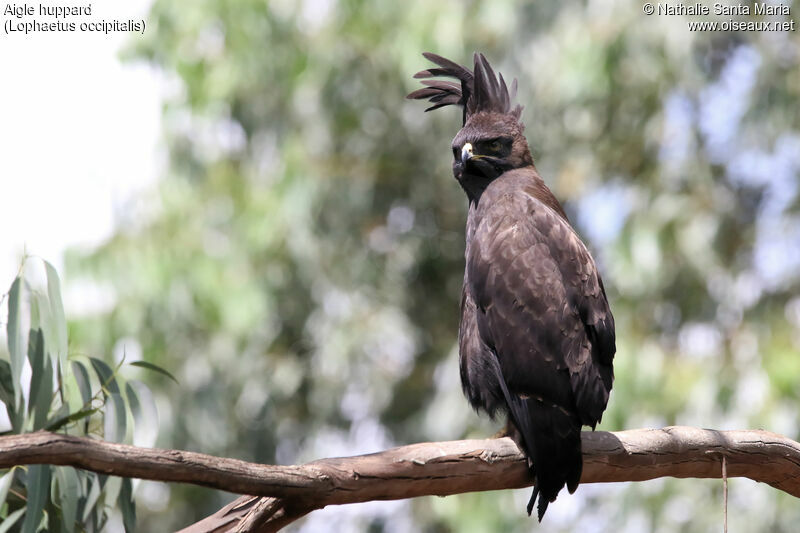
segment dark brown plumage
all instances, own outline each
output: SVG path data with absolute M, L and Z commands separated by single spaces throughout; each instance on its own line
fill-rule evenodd
M 459 81 L 422 80 L 425 87 L 410 94 L 409 99 L 429 99 L 434 105 L 426 110 L 452 105 L 463 106 L 463 126 L 452 143 L 454 155 L 453 172 L 469 199 L 459 341 L 460 370 L 463 389 L 472 406 L 494 416 L 498 411 L 507 413 L 509 432 L 527 455 L 535 486 L 528 508 L 529 515 L 538 496 L 538 520 L 565 485 L 571 493 L 578 487 L 582 469 L 580 426 L 596 427 L 607 404 L 612 385 L 615 344 L 614 322 L 599 273 L 590 253 L 570 225 L 564 211 L 536 171 L 520 120 L 522 106 L 511 106 L 516 92 L 516 79 L 509 90 L 501 74 L 498 78 L 482 54 L 475 54 L 473 71 L 431 53 L 423 55 L 439 67 L 419 72 L 415 78 L 450 77 Z

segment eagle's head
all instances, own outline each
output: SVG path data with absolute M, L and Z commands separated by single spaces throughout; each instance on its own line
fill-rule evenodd
M 483 54 L 475 53 L 473 71 L 432 53 L 423 53 L 425 57 L 441 67 L 422 71 L 416 74 L 414 78 L 428 78 L 442 76 L 459 79 L 460 83 L 426 79 L 422 81 L 425 87 L 409 94 L 407 98 L 416 99 L 429 98 L 434 105 L 425 111 L 449 105 L 460 105 L 463 109 L 463 126 L 453 140 L 453 173 L 472 201 L 477 201 L 490 182 L 508 170 L 534 165 L 527 142 L 523 134 L 524 126 L 520 121 L 522 106 L 511 104 L 516 92 L 516 78 L 508 89 L 502 75 L 496 76 Z

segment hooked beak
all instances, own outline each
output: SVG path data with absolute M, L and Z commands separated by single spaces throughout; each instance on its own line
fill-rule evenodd
M 461 158 L 462 164 L 466 164 L 467 161 L 473 157 L 473 149 L 472 144 L 468 142 L 463 145 L 461 152 Z

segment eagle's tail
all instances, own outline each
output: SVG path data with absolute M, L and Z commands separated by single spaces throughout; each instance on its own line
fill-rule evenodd
M 502 390 L 509 407 L 509 419 L 519 434 L 511 436 L 525 451 L 535 483 L 532 495 L 526 510 L 530 516 L 538 495 L 537 515 L 540 522 L 550 502 L 554 502 L 560 490 L 566 485 L 570 493 L 575 491 L 579 483 L 582 471 L 581 432 L 581 424 L 577 417 L 560 407 L 540 398 L 529 397 L 523 398 L 509 392 L 504 379 L 499 375 Z

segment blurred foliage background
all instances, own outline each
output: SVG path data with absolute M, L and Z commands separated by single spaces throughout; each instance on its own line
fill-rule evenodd
M 114 237 L 93 251 L 70 252 L 65 279 L 100 286 L 115 302 L 109 309 L 70 323 L 71 343 L 89 354 L 121 353 L 160 365 L 176 374 L 182 386 L 151 380 L 162 420 L 158 445 L 264 462 L 295 463 L 322 457 L 375 451 L 401 443 L 491 436 L 499 426 L 471 413 L 460 391 L 455 350 L 466 199 L 450 174 L 450 141 L 460 127 L 460 113 L 452 108 L 425 115 L 422 103 L 403 100 L 417 85 L 410 75 L 429 66 L 419 53 L 429 50 L 470 65 L 473 50 L 482 51 L 507 78 L 518 77 L 528 136 L 538 167 L 599 261 L 617 323 L 616 383 L 601 430 L 684 424 L 716 428 L 766 428 L 797 439 L 800 366 L 800 221 L 798 187 L 800 164 L 800 49 L 796 32 L 689 32 L 684 16 L 644 16 L 640 1 L 439 2 L 155 0 L 145 34 L 132 40 L 127 57 L 156 66 L 172 87 L 162 111 L 168 166 L 158 186 L 123 213 Z M 626 531 L 719 531 L 722 520 L 722 485 L 720 481 L 663 479 L 644 483 L 581 487 L 574 496 L 563 495 L 538 526 L 523 513 L 528 490 L 346 506 L 318 511 L 293 526 L 292 531 Z M 141 531 L 161 531 L 184 526 L 216 510 L 234 496 L 191 486 L 141 483 L 136 493 Z M 740 479 L 731 481 L 729 519 L 738 531 L 794 531 L 800 518 L 798 502 L 773 489 Z

